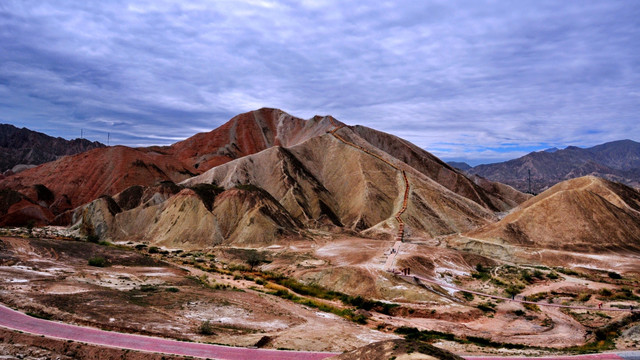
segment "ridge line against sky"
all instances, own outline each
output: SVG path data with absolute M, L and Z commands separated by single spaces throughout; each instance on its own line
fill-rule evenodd
M 109 132 L 112 144 L 139 146 L 170 144 L 200 132 L 213 130 L 237 114 L 263 107 L 276 107 L 301 118 L 329 114 L 348 124 L 360 124 L 400 136 L 446 160 L 466 161 L 472 165 L 513 159 L 535 150 L 573 145 L 585 147 L 620 139 L 640 140 L 640 1 L 563 2 L 559 1 L 387 1 L 382 3 L 325 1 L 116 1 L 100 2 L 7 0 L 0 2 L 0 121 L 65 138 L 77 138 L 83 128 L 87 139 L 105 142 Z

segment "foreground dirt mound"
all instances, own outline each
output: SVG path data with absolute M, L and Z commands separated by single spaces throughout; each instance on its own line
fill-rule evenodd
M 591 252 L 605 249 L 616 250 L 640 250 L 640 193 L 629 187 L 592 176 L 588 176 L 563 182 L 524 203 L 515 211 L 496 223 L 468 234 L 469 237 L 506 242 L 518 245 L 585 252 Z
M 423 342 L 417 341 L 399 340 L 390 340 L 377 342 L 334 357 L 329 358 L 335 360 L 386 360 L 390 359 L 401 360 L 426 360 L 430 359 L 449 360 L 462 360 L 463 358 L 452 353 Z

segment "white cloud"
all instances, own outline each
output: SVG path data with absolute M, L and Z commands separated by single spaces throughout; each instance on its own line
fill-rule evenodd
M 54 129 L 53 135 L 69 136 L 61 125 L 95 121 L 96 131 L 118 133 L 114 140 L 126 144 L 166 142 L 191 135 L 190 131 L 220 125 L 234 115 L 263 106 L 278 107 L 307 118 L 315 114 L 331 114 L 347 123 L 365 125 L 399 135 L 443 157 L 505 159 L 523 151 L 506 149 L 506 143 L 528 148 L 550 144 L 590 145 L 622 138 L 640 139 L 640 127 L 636 126 L 639 111 L 640 75 L 639 59 L 640 9 L 624 1 L 597 1 L 579 4 L 551 1 L 520 2 L 517 6 L 507 2 L 425 2 L 405 1 L 369 2 L 248 0 L 244 1 L 121 1 L 89 3 L 67 1 L 3 2 L 0 8 L 0 90 L 11 95 L 0 102 L 0 120 L 22 126 L 39 124 L 42 129 Z

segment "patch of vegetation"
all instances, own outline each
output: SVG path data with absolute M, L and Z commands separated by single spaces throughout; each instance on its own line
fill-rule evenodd
M 555 280 L 559 279 L 559 275 L 556 272 L 552 271 L 548 274 L 547 273 L 547 278 L 551 280 Z
M 250 267 L 250 271 L 253 271 L 254 267 L 259 265 L 267 261 L 266 256 L 264 252 L 259 252 L 256 250 L 251 250 L 247 252 L 246 262 Z
M 416 340 L 428 342 L 431 342 L 435 340 L 445 340 L 452 341 L 463 344 L 472 344 L 483 347 L 511 349 L 543 349 L 545 348 L 529 346 L 522 344 L 517 344 L 496 342 L 489 339 L 475 336 L 458 337 L 453 334 L 429 330 L 425 330 L 421 331 L 412 327 L 401 327 L 395 330 L 396 334 L 404 335 L 407 340 Z
M 584 277 L 585 275 L 572 269 L 570 269 L 562 267 L 556 267 L 555 270 L 566 275 L 575 276 Z
M 581 346 L 572 347 L 565 349 L 572 352 L 581 354 L 586 353 L 601 352 L 605 350 L 615 349 L 615 340 L 620 334 L 620 330 L 633 323 L 640 321 L 640 313 L 635 313 L 631 314 L 622 319 L 607 325 L 598 329 L 594 332 L 595 339 Z
M 324 312 L 332 313 L 345 318 L 359 324 L 366 324 L 367 320 L 366 316 L 360 314 L 356 314 L 352 309 L 342 309 L 311 299 L 302 298 L 284 289 L 280 289 L 268 293 L 297 303 L 317 309 Z
M 213 335 L 215 334 L 214 329 L 209 320 L 202 322 L 200 326 L 198 328 L 198 333 L 202 335 Z
M 465 300 L 470 301 L 474 300 L 474 295 L 472 293 L 466 292 L 462 292 L 462 294 Z
M 608 271 L 608 276 L 612 279 L 622 279 L 622 277 L 619 273 L 611 271 L 609 273 Z
M 160 249 L 157 247 L 155 246 L 153 246 L 149 248 L 148 251 L 151 254 L 160 253 Z
M 639 301 L 640 297 L 634 294 L 632 289 L 628 287 L 624 287 L 618 290 L 610 297 L 614 300 L 626 300 Z
M 164 290 L 168 292 L 176 293 L 180 291 L 179 288 L 173 287 L 169 287 Z
M 495 313 L 496 312 L 495 308 L 496 306 L 497 305 L 491 302 L 485 302 L 477 305 L 476 307 L 485 313 L 491 312 Z
M 603 288 L 598 292 L 601 296 L 605 297 L 609 297 L 613 295 L 613 293 L 610 289 L 604 288 Z
M 145 292 L 154 292 L 158 290 L 158 285 L 144 284 L 140 286 L 140 291 Z
M 346 294 L 334 291 L 328 290 L 316 284 L 303 284 L 294 279 L 281 277 L 279 276 L 268 275 L 264 278 L 290 289 L 301 295 L 306 296 L 329 300 L 340 300 L 343 304 L 353 306 L 357 308 L 369 311 L 372 310 L 380 312 L 389 315 L 392 309 L 399 306 L 398 304 L 387 303 L 368 299 L 358 296 L 350 296 Z
M 94 234 L 91 234 L 86 237 L 86 241 L 93 243 L 99 243 L 100 239 L 99 236 L 98 236 Z
M 105 258 L 100 256 L 96 256 L 96 257 L 91 258 L 88 260 L 88 264 L 89 266 L 100 267 L 104 267 L 108 266 L 108 262 Z
M 505 289 L 505 293 L 510 297 L 516 297 L 514 296 L 518 294 L 525 288 L 523 285 L 519 284 L 511 284 Z
M 477 279 L 485 281 L 491 279 L 491 274 L 489 273 L 489 269 L 483 267 L 479 262 L 476 266 L 476 271 L 471 274 L 474 279 Z
M 523 307 L 528 310 L 535 312 L 541 312 L 541 311 L 538 305 L 529 303 L 523 303 Z
M 593 294 L 587 293 L 580 293 L 576 299 L 576 301 L 582 302 L 586 302 L 590 300 L 592 295 Z
M 50 320 L 54 317 L 52 315 L 44 312 L 26 312 L 25 314 L 32 317 L 46 320 Z

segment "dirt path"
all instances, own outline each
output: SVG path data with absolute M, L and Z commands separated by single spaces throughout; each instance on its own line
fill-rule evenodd
M 384 162 L 396 170 L 400 172 L 403 178 L 405 186 L 402 205 L 401 209 L 396 213 L 395 218 L 398 223 L 398 227 L 395 239 L 397 241 L 402 242 L 404 238 L 404 223 L 400 216 L 406 211 L 410 190 L 410 185 L 407 177 L 405 171 L 401 169 L 396 165 L 380 156 L 363 147 L 348 141 L 336 133 L 337 131 L 347 126 L 345 125 L 339 125 L 334 122 L 332 118 L 330 118 L 330 122 L 336 127 L 328 133 L 345 144 L 360 150 L 367 154 L 372 156 Z M 385 269 L 389 269 L 387 266 Z
M 506 301 L 528 304 L 533 304 L 539 306 L 559 308 L 576 309 L 595 311 L 612 311 L 635 312 L 639 312 L 640 309 L 636 309 L 632 310 L 628 309 L 612 308 L 598 308 L 583 306 L 577 306 L 565 305 L 543 302 L 538 302 L 515 299 L 482 293 L 480 292 L 459 288 L 452 285 L 447 285 L 416 275 L 407 276 L 397 272 L 393 272 L 389 271 L 399 277 L 411 282 L 416 282 L 416 280 L 437 285 L 441 287 L 463 292 L 470 293 L 478 296 L 491 298 Z
M 280 351 L 274 350 L 238 348 L 198 343 L 192 343 L 153 337 L 113 332 L 61 323 L 57 322 L 34 318 L 0 305 L 0 325 L 7 328 L 44 336 L 72 340 L 96 345 L 158 353 L 162 353 L 205 358 L 211 358 L 235 360 L 246 359 L 307 359 L 312 360 L 328 358 L 338 353 L 291 351 Z

